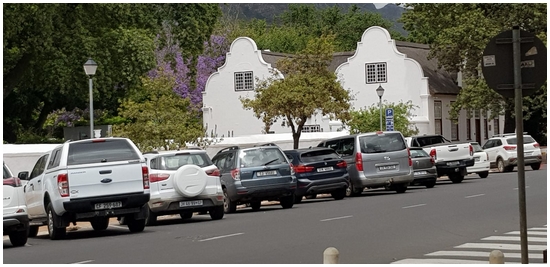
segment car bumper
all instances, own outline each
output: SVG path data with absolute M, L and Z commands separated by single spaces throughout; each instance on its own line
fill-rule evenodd
M 436 164 L 437 172 L 439 176 L 454 173 L 460 172 L 467 167 L 474 166 L 475 162 L 475 161 L 472 157 L 472 159 L 459 160 L 446 162 L 437 162 Z M 456 164 L 451 164 L 451 163 L 455 163 Z
M 349 176 L 347 174 L 339 177 L 320 180 L 314 180 L 312 181 L 308 179 L 298 179 L 298 185 L 295 194 L 298 196 L 303 196 L 313 194 L 320 194 L 333 192 L 340 189 L 344 189 L 348 187 L 348 182 Z
M 208 211 L 214 207 L 223 206 L 223 195 L 222 194 L 218 195 L 204 198 L 177 198 L 162 200 L 150 201 L 148 205 L 151 211 L 159 215 L 175 214 L 184 211 L 190 211 L 195 212 Z M 201 201 L 203 204 L 197 204 L 196 201 Z
M 79 199 L 73 199 L 63 202 L 63 208 L 67 214 L 74 215 L 75 219 L 79 219 L 95 217 L 116 217 L 122 215 L 141 212 L 142 208 L 150 199 L 150 194 L 136 193 L 138 194 L 129 194 L 99 197 Z M 109 209 L 95 210 L 95 204 L 100 203 L 119 202 L 118 201 L 122 202 L 122 207 Z M 64 215 L 63 213 L 58 215 Z
M 524 157 L 524 164 L 527 165 L 531 164 L 542 163 L 542 156 L 540 155 L 536 155 L 538 156 L 530 156 Z M 518 159 L 516 158 L 512 159 L 510 159 L 506 161 L 505 162 L 505 166 L 517 166 L 518 162 Z
M 411 181 L 411 185 L 421 185 L 427 183 L 435 182 L 437 179 L 437 173 L 435 169 L 431 169 L 429 170 L 416 170 L 414 173 L 414 179 L 412 183 Z M 424 174 L 420 174 L 417 172 L 427 172 Z
M 3 218 L 3 229 L 4 235 L 17 231 L 21 231 L 25 230 L 29 228 L 29 219 L 27 214 L 23 214 L 21 215 L 17 215 L 6 217 Z
M 474 166 L 470 167 L 467 167 L 467 173 L 472 173 L 485 172 L 490 170 L 490 163 L 489 161 L 485 161 L 483 162 L 476 162 Z
M 390 176 L 386 174 L 382 177 L 368 177 L 368 178 L 363 175 L 361 175 L 359 182 L 362 188 L 363 187 L 374 187 L 385 186 L 393 184 L 410 183 L 414 180 L 413 172 L 404 175 L 402 174 L 400 175 Z
M 291 195 L 295 193 L 297 188 L 297 184 L 295 180 L 293 181 L 295 182 L 282 185 L 257 186 L 253 187 L 244 187 L 232 185 L 227 187 L 228 197 L 233 201 L 241 203 L 246 203 L 252 201 L 261 200 L 275 200 L 281 197 L 287 196 Z

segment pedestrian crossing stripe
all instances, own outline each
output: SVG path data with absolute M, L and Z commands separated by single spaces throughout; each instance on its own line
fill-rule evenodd
M 520 244 L 511 244 L 491 243 L 467 243 L 454 247 L 457 248 L 474 248 L 485 249 L 506 250 L 521 250 L 521 248 Z M 546 249 L 548 247 L 545 245 L 529 245 L 528 248 L 530 250 L 542 251 Z
M 492 236 L 481 239 L 481 240 L 496 241 L 521 241 L 521 237 L 519 236 Z M 546 243 L 547 242 L 547 238 L 545 237 L 528 237 L 528 241 L 531 242 L 542 242 Z
M 438 251 L 436 252 L 431 253 L 424 255 L 427 256 L 459 256 L 480 257 L 489 257 L 490 252 L 470 251 Z M 506 253 L 504 254 L 505 258 L 521 258 L 521 253 Z M 543 259 L 543 255 L 541 254 L 534 254 L 530 253 L 529 255 L 528 253 L 528 258 L 533 259 Z
M 527 234 L 530 235 L 542 235 L 546 236 L 547 234 L 546 232 L 534 231 L 527 231 Z M 520 231 L 514 231 L 510 232 L 504 234 L 516 235 L 520 235 Z

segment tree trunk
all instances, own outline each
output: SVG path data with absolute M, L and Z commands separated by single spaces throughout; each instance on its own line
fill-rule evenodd
M 293 147 L 294 149 L 298 149 L 299 147 L 299 140 L 301 135 L 301 131 L 297 131 L 299 132 L 293 133 L 293 142 L 294 140 Z

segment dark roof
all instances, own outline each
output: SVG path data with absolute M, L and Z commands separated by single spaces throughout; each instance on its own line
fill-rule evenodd
M 405 55 L 409 58 L 413 59 L 419 63 L 423 69 L 424 75 L 428 78 L 429 90 L 432 95 L 439 94 L 444 94 L 457 95 L 460 89 L 456 82 L 457 74 L 448 72 L 442 68 L 438 68 L 438 63 L 436 58 L 428 59 L 428 55 L 430 50 L 428 45 L 400 41 L 396 41 L 397 50 Z M 335 71 L 337 67 L 344 63 L 355 54 L 355 51 L 349 51 L 347 52 L 338 52 L 333 54 L 333 59 L 329 66 L 329 70 Z M 294 57 L 290 54 L 280 53 L 263 50 L 262 55 L 263 59 L 273 67 L 276 68 L 279 60 L 286 57 Z

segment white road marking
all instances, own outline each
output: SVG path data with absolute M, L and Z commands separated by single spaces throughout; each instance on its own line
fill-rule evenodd
M 87 260 L 85 261 L 84 261 L 73 263 L 71 264 L 82 264 L 92 262 L 95 260 Z
M 428 253 L 430 254 L 425 254 L 425 256 L 455 256 L 476 257 L 485 257 L 489 258 L 490 252 L 468 251 L 436 251 L 438 252 Z M 505 252 L 507 253 L 503 253 L 506 259 L 507 258 L 521 258 L 521 253 L 511 253 Z M 533 259 L 543 259 L 543 255 L 539 253 L 540 254 L 528 254 L 528 258 Z
M 527 229 L 530 230 L 535 230 L 546 231 L 547 229 L 548 228 L 534 227 L 532 228 Z
M 464 198 L 471 198 L 476 197 L 483 196 L 486 194 L 480 194 L 476 195 L 467 196 Z
M 424 206 L 427 204 L 419 204 L 415 205 L 403 207 L 401 208 L 403 209 L 417 207 Z
M 527 235 L 542 235 L 547 236 L 547 233 L 545 232 L 529 231 L 527 231 Z M 506 234 L 511 234 L 520 235 L 520 231 L 514 231 L 505 233 Z
M 236 236 L 244 234 L 245 233 L 234 233 L 236 234 L 231 234 L 227 235 L 214 237 L 206 239 L 198 240 L 200 242 L 213 240 L 218 239 L 229 237 Z
M 489 237 L 483 238 L 480 240 L 504 241 L 521 241 L 521 237 L 519 236 L 491 236 Z M 547 242 L 547 238 L 537 237 L 528 237 L 528 241 L 531 242 L 542 242 L 546 243 Z
M 351 216 L 334 217 L 336 218 L 323 219 L 319 221 L 322 221 L 320 222 L 335 220 L 349 218 L 354 216 L 349 215 Z
M 403 259 L 405 260 L 395 261 L 397 262 L 392 262 L 392 264 L 488 264 L 488 259 L 487 261 L 471 260 L 449 259 Z
M 490 243 L 467 243 L 454 247 L 457 248 L 473 248 L 490 249 L 511 250 L 521 250 L 520 244 L 510 244 Z M 548 248 L 547 247 L 546 245 L 529 245 L 529 250 L 534 251 L 534 250 L 538 251 L 542 251 Z

